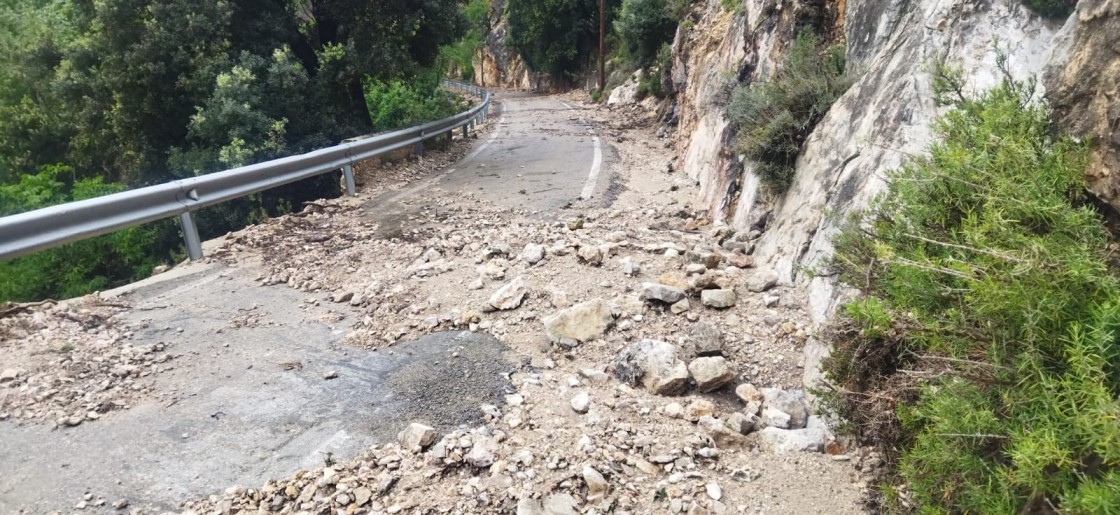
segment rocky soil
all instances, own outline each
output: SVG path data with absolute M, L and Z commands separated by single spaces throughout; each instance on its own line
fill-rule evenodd
M 0 307 L 0 351 L 3 357 L 0 363 L 0 421 L 53 424 L 57 427 L 70 427 L 97 420 L 112 411 L 126 409 L 145 398 L 162 398 L 154 387 L 156 375 L 173 369 L 174 354 L 167 343 L 139 346 L 129 344 L 134 332 L 142 328 L 121 324 L 117 317 L 129 306 L 102 301 L 94 295 L 68 301 Z
M 711 223 L 693 203 L 697 185 L 674 171 L 675 162 L 645 106 L 602 112 L 569 96 L 616 152 L 608 196 L 575 203 L 560 213 L 518 212 L 469 194 L 441 190 L 433 178 L 470 149 L 461 142 L 441 151 L 358 169 L 362 184 L 359 197 L 314 202 L 297 212 L 226 236 L 206 257 L 252 272 L 262 285 L 306 291 L 306 305 L 327 303 L 357 315 L 346 340 L 354 346 L 378 349 L 440 330 L 486 331 L 505 341 L 525 366 L 509 377 L 514 389 L 497 405 L 479 405 L 488 423 L 440 434 L 421 419 L 402 429 L 399 437 L 360 456 L 281 478 L 261 478 L 263 486 L 244 484 L 182 506 L 186 513 L 808 513 L 858 513 L 879 458 L 836 438 L 801 390 L 803 343 L 812 335 L 803 292 L 778 286 L 773 271 L 755 269 L 751 253 L 760 234 Z M 5 354 L 22 356 L 11 373 L 6 359 L 0 398 L 3 416 L 68 425 L 126 405 L 138 395 L 159 395 L 142 381 L 170 364 L 166 349 L 132 349 L 127 343 L 130 328 L 114 328 L 111 313 L 127 306 L 96 306 L 91 297 L 84 316 L 77 302 L 44 306 L 0 319 Z M 81 342 L 65 353 L 57 343 L 69 339 Z M 60 375 L 76 361 L 85 368 Z M 68 393 L 47 395 L 48 384 Z M 252 325 L 249 315 L 230 324 Z

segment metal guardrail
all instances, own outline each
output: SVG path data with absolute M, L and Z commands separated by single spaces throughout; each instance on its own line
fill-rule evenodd
M 478 123 L 485 121 L 490 104 L 490 94 L 481 88 L 462 83 L 447 81 L 446 86 L 475 94 L 483 98 L 480 104 L 466 111 L 441 120 L 377 135 L 346 140 L 341 144 L 299 155 L 282 158 L 205 175 L 54 206 L 0 218 L 0 262 L 64 244 L 98 236 L 122 229 L 179 215 L 189 259 L 202 259 L 201 241 L 190 212 L 321 174 L 342 171 L 348 196 L 355 195 L 352 163 L 410 146 L 419 154 L 423 149 L 423 142 L 462 127 L 464 136 Z

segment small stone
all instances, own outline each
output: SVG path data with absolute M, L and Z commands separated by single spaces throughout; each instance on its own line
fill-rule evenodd
M 787 427 L 791 429 L 799 429 L 805 427 L 809 417 L 809 411 L 804 399 L 803 393 L 799 390 L 783 390 L 776 388 L 763 388 L 761 391 L 763 398 L 762 406 L 764 414 L 767 408 L 787 414 L 789 419 L 787 426 L 776 426 L 780 427 Z
M 521 254 L 521 258 L 530 265 L 533 265 L 543 260 L 546 252 L 544 246 L 537 244 L 530 243 L 525 246 Z
M 722 491 L 718 483 L 714 482 L 710 482 L 705 485 L 705 490 L 707 494 L 712 500 L 717 501 L 721 499 L 722 495 Z
M 639 298 L 647 301 L 654 300 L 669 304 L 673 304 L 687 297 L 685 290 L 659 283 L 642 283 Z
M 593 467 L 589 465 L 584 465 L 582 472 L 582 476 L 588 488 L 587 502 L 597 502 L 603 499 L 607 494 L 609 490 L 609 484 L 602 474 Z
M 122 498 L 112 503 L 112 507 L 117 510 L 125 509 L 129 504 L 128 500 Z
M 324 378 L 325 380 L 329 380 L 337 378 L 339 376 L 337 371 L 329 371 L 324 374 Z
M 8 382 L 16 380 L 20 374 L 20 370 L 11 368 L 0 371 L 0 383 Z
M 584 227 L 584 221 L 582 217 L 579 217 L 570 219 L 566 222 L 567 229 L 574 231 L 580 229 Z
M 679 314 L 688 311 L 691 307 L 689 300 L 686 298 L 674 303 L 670 307 L 670 312 L 673 314 Z
M 697 384 L 697 389 L 701 392 L 709 392 L 720 388 L 732 382 L 735 377 L 734 371 L 730 367 L 725 358 L 718 356 L 712 357 L 701 357 L 694 360 L 688 365 L 688 369 Z
M 711 401 L 704 399 L 696 399 L 689 403 L 685 410 L 685 418 L 691 422 L 698 422 L 702 417 L 709 416 L 713 416 L 715 409 L 714 405 Z
M 481 275 L 469 284 L 468 284 L 467 288 L 471 290 L 478 290 L 483 288 L 484 284 L 484 279 Z
M 710 289 L 701 291 L 701 301 L 703 305 L 714 308 L 721 309 L 729 308 L 735 305 L 736 299 L 734 291 L 729 289 Z
M 597 266 L 603 262 L 604 256 L 602 250 L 599 246 L 591 245 L 584 245 L 579 248 L 577 255 L 580 259 L 590 265 Z
M 763 399 L 762 393 L 753 385 L 749 383 L 739 384 L 735 389 L 735 393 L 744 403 L 757 402 L 761 403 Z
M 431 445 L 435 441 L 437 434 L 434 428 L 418 423 L 411 423 L 407 428 L 398 435 L 398 440 L 402 448 L 406 449 L 414 453 L 419 452 Z
M 720 356 L 723 352 L 723 335 L 721 330 L 714 324 L 705 322 L 701 322 L 693 325 L 690 332 L 690 339 L 698 356 Z
M 766 307 L 774 307 L 778 305 L 780 301 L 780 297 L 776 295 L 768 295 L 763 297 L 763 302 Z
M 332 301 L 336 303 L 341 303 L 350 301 L 354 297 L 354 292 L 336 292 L 332 297 Z
M 760 416 L 760 423 L 763 427 L 772 428 L 787 429 L 791 427 L 790 419 L 790 415 L 782 411 L 771 406 L 764 406 L 761 411 Z
M 632 261 L 628 258 L 622 259 L 621 267 L 624 275 L 632 277 L 638 275 L 641 269 L 640 265 Z
M 748 434 L 754 429 L 757 418 L 757 416 L 752 414 L 747 414 L 739 412 L 735 412 L 730 415 L 725 422 L 725 425 L 730 429 L 741 434 Z
M 583 414 L 587 413 L 591 402 L 589 394 L 586 392 L 581 392 L 571 399 L 570 403 L 573 410 L 578 413 Z
M 489 298 L 489 305 L 498 310 L 509 310 L 517 308 L 521 305 L 528 293 L 522 277 L 518 276 L 510 282 L 499 289 Z
M 778 277 L 776 273 L 768 270 L 766 271 L 759 270 L 747 280 L 745 284 L 748 290 L 752 292 L 759 293 L 769 290 L 776 285 L 778 281 Z
M 670 418 L 678 419 L 683 417 L 685 413 L 684 407 L 678 403 L 674 402 L 670 403 L 663 407 L 663 413 Z
M 474 443 L 470 451 L 464 458 L 466 462 L 475 467 L 480 468 L 490 467 L 495 462 L 495 454 L 498 449 L 498 445 L 492 438 L 479 436 L 475 438 Z
M 371 489 L 363 486 L 358 488 L 354 490 L 354 501 L 358 506 L 362 506 L 366 504 L 372 497 L 373 493 Z

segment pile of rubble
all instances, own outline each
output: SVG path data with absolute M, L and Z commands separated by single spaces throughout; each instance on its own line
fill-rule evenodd
M 129 408 L 140 399 L 152 396 L 154 376 L 171 369 L 173 357 L 166 343 L 138 347 L 129 344 L 134 330 L 121 324 L 118 316 L 129 308 L 125 305 L 105 303 L 92 296 L 62 302 L 45 302 L 38 305 L 12 306 L 0 318 L 0 348 L 4 355 L 0 368 L 0 419 L 21 422 L 43 422 L 68 427 L 99 419 L 108 412 Z

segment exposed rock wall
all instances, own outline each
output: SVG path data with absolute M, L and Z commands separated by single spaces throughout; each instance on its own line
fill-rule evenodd
M 490 28 L 481 51 L 476 53 L 474 60 L 474 83 L 483 87 L 503 89 L 526 90 L 550 90 L 552 86 L 547 74 L 531 72 L 518 52 L 508 45 L 508 27 L 505 16 L 504 0 L 491 0 L 489 12 Z
M 1120 210 L 1120 0 L 1081 0 L 1076 14 L 1062 32 L 1063 37 L 1056 46 L 1053 66 L 1046 75 L 1047 95 L 1052 104 L 1058 125 L 1073 133 L 1091 138 L 1094 146 L 1088 173 L 1091 189 L 1099 196 Z
M 701 183 L 702 201 L 714 219 L 723 219 L 739 228 L 767 225 L 755 249 L 756 263 L 777 272 L 783 283 L 809 286 L 814 319 L 820 323 L 837 303 L 833 281 L 809 272 L 832 252 L 830 240 L 847 212 L 863 207 L 885 187 L 884 175 L 899 167 L 907 156 L 922 153 L 933 140 L 931 122 L 944 111 L 933 103 L 927 66 L 938 59 L 961 68 L 970 88 L 978 91 L 998 84 L 995 42 L 1010 53 L 1009 68 L 1020 79 L 1041 74 L 1050 60 L 1060 23 L 1048 22 L 1030 13 L 1016 0 L 849 0 L 845 2 L 779 1 L 748 2 L 741 16 L 721 11 L 717 0 L 711 0 L 702 9 L 694 29 L 677 34 L 673 75 L 681 120 L 677 137 L 682 171 Z M 731 132 L 721 106 L 734 82 L 748 83 L 769 78 L 801 24 L 813 17 L 846 38 L 849 66 L 860 72 L 860 79 L 834 105 L 807 141 L 791 188 L 784 195 L 768 198 L 747 161 L 741 165 L 730 151 Z

